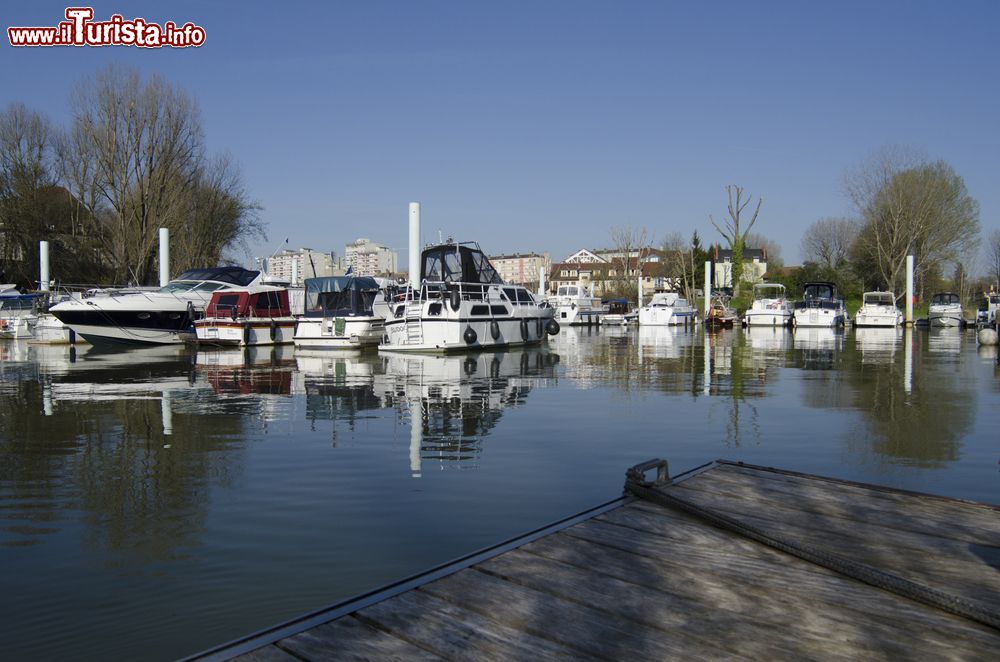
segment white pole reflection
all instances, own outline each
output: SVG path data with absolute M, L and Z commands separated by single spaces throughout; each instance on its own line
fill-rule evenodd
M 161 412 L 163 428 L 163 435 L 168 436 L 173 434 L 171 399 L 171 391 L 165 391 L 162 393 L 161 404 Z
M 410 420 L 411 424 L 410 437 L 410 444 L 409 451 L 411 476 L 414 478 L 421 478 L 421 458 L 422 436 L 422 416 L 420 399 L 414 399 L 410 401 Z
M 907 394 L 911 393 L 912 387 L 912 330 L 910 326 L 904 327 L 904 390 Z

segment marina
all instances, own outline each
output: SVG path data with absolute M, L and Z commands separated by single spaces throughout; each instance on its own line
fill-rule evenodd
M 649 457 L 668 454 L 677 473 L 716 457 L 994 504 L 997 492 L 995 431 L 1000 422 L 996 347 L 979 346 L 972 330 L 733 328 L 709 333 L 698 327 L 622 326 L 566 328 L 539 345 L 448 355 L 324 351 L 280 346 L 219 350 L 173 345 L 131 350 L 39 345 L 18 341 L 0 342 L 0 406 L 25 414 L 1 419 L 0 437 L 7 462 L 0 487 L 0 554 L 7 584 L 21 596 L 16 609 L 5 610 L 2 631 L 11 657 L 134 655 L 171 659 L 201 652 L 486 548 L 619 498 L 622 468 Z M 74 624 L 55 638 L 49 624 L 60 613 Z M 30 580 L 41 573 L 50 578 L 49 589 Z M 113 606 L 102 599 L 112 589 L 117 598 Z
M 670 481 L 665 460 L 629 470 L 625 497 L 385 588 L 209 652 L 197 659 L 356 659 L 360 657 L 521 659 L 543 657 L 595 659 L 729 657 L 757 659 L 773 657 L 896 659 L 913 656 L 916 641 L 922 657 L 988 658 L 1000 643 L 1000 576 L 997 572 L 1000 519 L 997 507 L 725 461 L 714 462 Z M 657 473 L 649 480 L 642 468 Z

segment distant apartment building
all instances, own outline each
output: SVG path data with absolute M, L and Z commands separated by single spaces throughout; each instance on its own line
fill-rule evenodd
M 345 266 L 351 268 L 354 275 L 379 276 L 398 273 L 398 253 L 367 238 L 360 238 L 345 247 Z
M 542 268 L 547 274 L 551 266 L 550 256 L 548 252 L 542 253 L 530 253 L 503 255 L 490 257 L 491 262 L 505 282 L 524 286 L 530 289 L 537 288 L 539 281 L 539 273 Z
M 333 276 L 343 274 L 343 269 L 332 253 L 325 253 L 307 248 L 303 248 L 296 250 L 285 250 L 278 253 L 269 258 L 267 270 L 269 275 L 278 279 L 291 281 L 293 273 L 293 264 L 297 265 L 297 274 L 299 283 L 307 278 Z
M 766 248 L 743 248 L 743 268 L 742 281 L 746 283 L 754 283 L 761 282 L 767 270 L 767 253 Z M 713 286 L 719 288 L 732 288 L 732 251 L 716 245 L 713 252 L 714 261 Z

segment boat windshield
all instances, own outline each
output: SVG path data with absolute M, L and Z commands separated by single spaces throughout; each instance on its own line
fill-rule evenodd
M 938 305 L 948 305 L 959 304 L 960 300 L 957 294 L 951 293 L 938 293 L 933 295 L 931 303 Z
M 895 304 L 895 298 L 893 294 L 888 292 L 868 292 L 863 294 L 863 303 L 866 305 L 883 305 L 890 306 Z
M 784 285 L 775 283 L 761 283 L 754 286 L 754 296 L 758 299 L 775 299 L 784 298 L 785 296 L 786 289 Z
M 821 299 L 831 299 L 835 298 L 835 289 L 833 285 L 829 283 L 807 283 L 804 289 L 804 300 Z
M 456 244 L 444 244 L 425 249 L 422 254 L 422 280 L 430 282 L 456 282 L 490 284 L 503 284 L 503 280 L 482 251 L 468 246 Z
M 158 291 L 172 293 L 193 291 L 202 292 L 210 292 L 229 287 L 245 287 L 249 285 L 259 276 L 260 272 L 239 267 L 219 267 L 221 268 L 198 269 L 189 270 L 182 273 Z
M 574 297 L 578 296 L 579 292 L 577 287 L 571 286 L 560 286 L 557 292 L 557 296 L 565 296 Z

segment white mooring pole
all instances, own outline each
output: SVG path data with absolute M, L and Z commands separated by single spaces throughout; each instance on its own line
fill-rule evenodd
M 159 228 L 159 282 L 161 287 L 166 286 L 170 280 L 169 275 L 169 260 L 170 256 L 169 249 L 169 228 Z
M 545 282 L 545 269 L 542 265 L 539 269 L 539 286 L 538 295 L 540 299 L 544 299 L 546 297 Z
M 409 205 L 409 279 L 410 285 L 413 290 L 418 291 L 420 287 L 420 203 L 412 201 Z
M 706 260 L 704 270 L 704 316 L 707 318 L 711 308 L 712 282 L 711 275 L 711 262 Z
M 40 281 L 39 286 L 40 291 L 48 292 L 50 288 L 50 270 L 49 245 L 49 241 L 39 241 L 39 248 Z
M 910 254 L 906 259 L 906 296 L 905 323 L 908 327 L 913 324 L 913 315 L 914 263 L 914 257 Z

